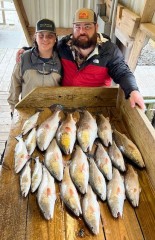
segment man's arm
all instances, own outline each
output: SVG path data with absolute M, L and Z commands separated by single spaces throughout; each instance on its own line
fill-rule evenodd
M 128 66 L 125 62 L 124 58 L 121 52 L 118 47 L 113 45 L 114 46 L 112 54 L 112 57 L 108 65 L 109 71 L 110 76 L 111 76 L 115 83 L 119 84 L 120 86 L 123 90 L 125 94 L 126 99 L 128 99 L 129 98 L 132 109 L 133 108 L 137 105 L 136 104 L 142 109 L 145 110 L 145 106 L 143 98 L 139 91 L 136 81 L 136 80 L 133 74 L 130 70 Z
M 30 49 L 33 47 L 24 47 L 20 49 L 19 49 L 16 54 L 16 63 L 19 63 L 21 58 L 21 56 L 24 52 L 25 51 Z

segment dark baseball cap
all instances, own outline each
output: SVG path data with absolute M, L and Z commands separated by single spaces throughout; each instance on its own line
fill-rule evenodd
M 97 23 L 97 17 L 95 12 L 91 9 L 85 8 L 80 8 L 82 9 L 78 9 L 75 13 L 73 19 L 73 23 L 74 23 L 87 22 L 85 23 L 89 22 L 93 23 Z
M 36 32 L 40 32 L 45 31 L 56 33 L 56 29 L 55 24 L 52 20 L 46 19 L 41 19 L 43 20 L 39 20 L 36 25 Z

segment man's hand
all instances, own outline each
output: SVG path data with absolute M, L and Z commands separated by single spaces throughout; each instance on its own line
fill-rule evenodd
M 19 49 L 16 54 L 16 63 L 19 63 L 21 58 L 21 56 L 24 52 L 26 50 L 22 49 Z
M 143 98 L 139 91 L 135 90 L 131 92 L 130 95 L 130 99 L 129 97 L 131 107 L 133 108 L 137 105 L 136 104 L 143 110 L 145 110 L 146 109 Z

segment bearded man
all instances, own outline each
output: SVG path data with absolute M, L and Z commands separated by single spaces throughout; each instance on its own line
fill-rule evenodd
M 85 8 L 76 10 L 73 20 L 73 30 L 72 34 L 65 37 L 60 40 L 58 44 L 58 50 L 62 65 L 63 69 L 62 85 L 65 86 L 97 87 L 104 86 L 111 86 L 112 79 L 116 84 L 120 84 L 120 85 L 124 92 L 126 98 L 130 98 L 131 107 L 135 107 L 136 104 L 138 104 L 140 108 L 145 109 L 144 101 L 138 89 L 135 78 L 133 74 L 126 63 L 122 54 L 118 47 L 110 41 L 110 39 L 105 35 L 98 32 L 97 16 L 93 10 Z

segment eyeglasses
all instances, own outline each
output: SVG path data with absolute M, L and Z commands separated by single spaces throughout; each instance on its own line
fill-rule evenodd
M 76 31 L 80 31 L 82 29 L 85 31 L 89 31 L 90 30 L 94 27 L 94 23 L 90 23 L 82 25 L 77 23 L 75 24 L 73 24 L 73 26 Z
M 42 74 L 43 75 L 47 75 L 51 74 L 54 70 L 54 65 L 56 65 L 56 62 L 51 63 L 45 62 L 47 63 L 43 63 L 39 65 L 42 66 L 42 69 L 37 69 L 39 68 L 36 69 L 38 73 Z
M 35 69 L 35 71 L 36 69 L 38 73 L 43 75 L 47 75 L 51 74 L 54 70 L 55 68 L 56 62 L 50 63 L 46 62 L 48 63 L 43 63 L 45 62 L 41 63 L 33 63 L 32 65 Z
M 52 73 L 53 71 L 54 70 L 50 70 L 47 72 L 48 71 L 43 71 L 36 69 L 38 73 L 44 75 L 48 75 Z
M 46 34 L 44 33 L 37 33 L 37 34 L 40 39 L 45 39 L 43 38 L 47 39 L 51 39 L 49 40 L 54 39 L 55 39 L 56 35 L 53 33 Z

